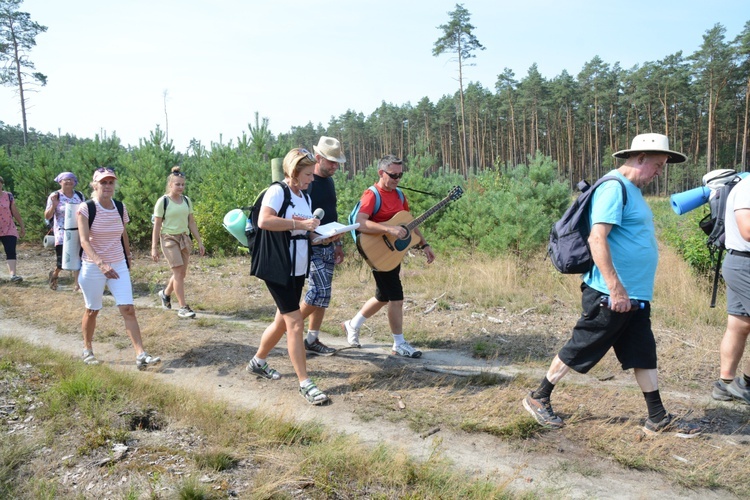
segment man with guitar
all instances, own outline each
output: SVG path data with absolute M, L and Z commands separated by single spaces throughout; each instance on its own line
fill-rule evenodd
M 408 230 L 402 225 L 390 225 L 384 224 L 399 213 L 410 210 L 407 201 L 397 187 L 403 175 L 403 161 L 393 155 L 387 155 L 378 162 L 378 182 L 374 185 L 380 197 L 380 208 L 376 211 L 376 197 L 373 191 L 368 188 L 361 197 L 360 208 L 356 221 L 359 225 L 359 231 L 365 235 L 385 235 L 402 240 L 410 236 Z M 393 338 L 392 354 L 410 358 L 418 358 L 423 354 L 403 339 L 403 290 L 400 278 L 400 264 L 388 271 L 372 270 L 376 285 L 375 296 L 369 299 L 352 319 L 341 324 L 351 346 L 360 347 L 359 332 L 363 323 L 386 305 L 388 306 L 388 319 Z M 414 237 L 420 241 L 416 248 L 423 249 L 428 263 L 432 263 L 436 256 L 416 227 L 412 230 Z

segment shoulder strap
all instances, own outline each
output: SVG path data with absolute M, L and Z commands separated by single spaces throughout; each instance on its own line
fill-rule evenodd
M 627 191 L 625 186 L 621 179 L 615 176 L 604 176 L 597 181 L 590 189 L 592 190 L 592 196 L 593 194 L 593 190 L 600 186 L 603 183 L 609 181 L 614 180 L 620 183 L 622 189 L 623 197 L 623 206 L 627 205 Z
M 92 200 L 94 199 L 86 201 L 87 208 L 88 206 L 88 211 L 89 215 L 88 220 L 89 229 L 90 229 L 93 223 L 94 219 L 96 215 L 96 204 L 94 200 Z
M 113 199 L 113 201 L 123 223 L 124 225 L 124 207 L 123 203 L 117 200 Z
M 285 217 L 287 211 L 290 206 L 294 207 L 293 201 L 292 203 L 291 198 L 291 190 L 287 184 L 283 182 L 278 182 L 282 187 L 284 195 L 284 199 L 282 205 L 278 214 L 276 214 L 280 217 Z
M 75 190 L 74 189 L 74 193 L 78 195 L 81 200 L 84 201 L 85 199 L 85 198 L 82 192 Z
M 402 203 L 406 202 L 405 201 L 405 196 L 403 192 L 400 188 L 396 187 L 397 194 L 398 194 Z
M 377 188 L 373 185 L 372 185 L 367 188 L 374 193 L 375 199 L 375 203 L 372 215 L 373 216 L 380 210 L 382 201 L 381 198 L 380 194 Z
M 184 200 L 188 207 L 189 209 L 191 204 L 191 203 L 189 198 L 187 196 L 183 195 L 183 200 Z

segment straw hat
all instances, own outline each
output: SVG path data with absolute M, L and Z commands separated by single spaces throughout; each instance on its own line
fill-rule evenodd
M 640 152 L 668 154 L 669 158 L 666 163 L 681 163 L 686 161 L 687 157 L 683 154 L 669 149 L 669 141 L 667 136 L 655 133 L 639 134 L 632 141 L 631 148 L 614 153 L 613 157 L 622 159 L 626 159 L 633 153 L 642 153 Z
M 337 139 L 330 137 L 322 136 L 319 140 L 318 145 L 313 147 L 315 153 L 318 154 L 331 161 L 339 163 L 345 163 L 346 159 L 341 149 L 340 143 Z

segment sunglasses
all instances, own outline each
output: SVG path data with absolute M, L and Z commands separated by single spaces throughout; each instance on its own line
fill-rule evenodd
M 310 152 L 307 150 L 303 148 L 296 148 L 297 153 L 301 154 L 306 157 L 313 162 L 316 162 L 315 156 Z
M 185 174 L 183 172 L 177 171 L 178 172 L 173 172 L 169 174 L 172 176 L 185 178 Z
M 115 173 L 115 169 L 111 167 L 101 167 L 96 169 L 96 172 L 104 172 Z
M 399 173 L 395 173 L 389 172 L 384 170 L 383 172 L 389 176 L 390 178 L 394 180 L 398 180 L 402 178 L 403 176 L 403 172 Z

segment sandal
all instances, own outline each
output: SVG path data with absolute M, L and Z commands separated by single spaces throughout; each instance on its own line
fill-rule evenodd
M 58 282 L 58 277 L 54 275 L 54 271 L 50 271 L 48 280 L 50 289 L 53 290 L 57 290 Z
M 310 404 L 317 405 L 321 405 L 330 402 L 330 398 L 326 394 L 319 390 L 315 384 L 311 383 L 310 385 L 304 387 L 300 387 L 300 393 Z

